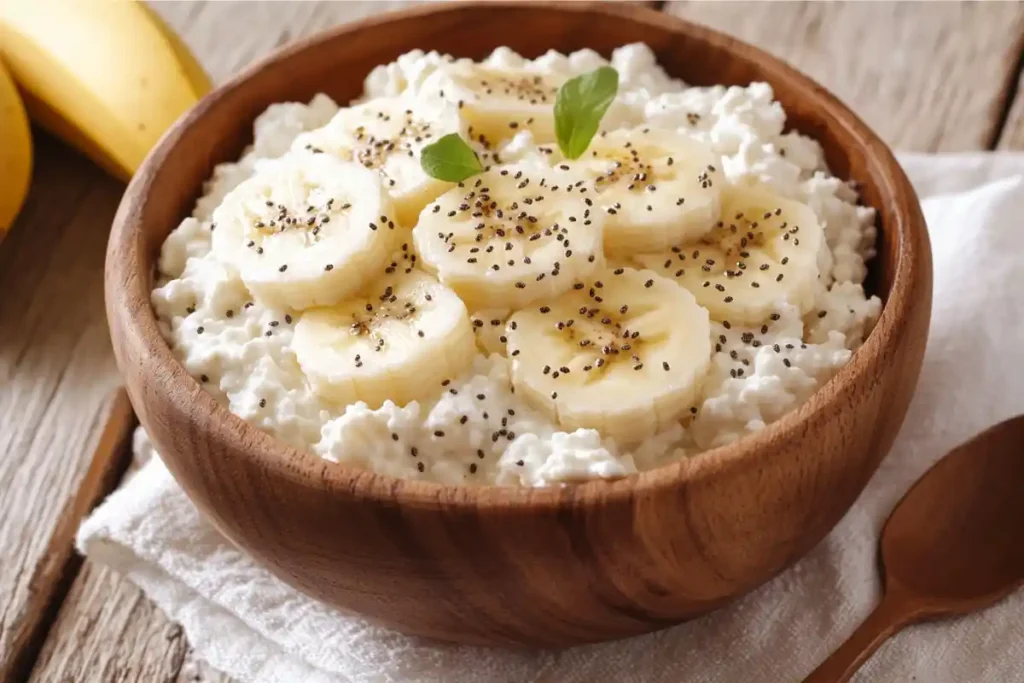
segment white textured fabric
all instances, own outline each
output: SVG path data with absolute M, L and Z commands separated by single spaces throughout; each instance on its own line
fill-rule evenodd
M 314 602 L 272 578 L 203 521 L 156 457 L 87 519 L 78 536 L 79 548 L 89 557 L 126 575 L 174 620 L 180 622 L 200 657 L 244 683 L 383 683 L 414 682 L 651 683 L 770 682 L 799 680 L 845 639 L 878 601 L 880 588 L 876 562 L 877 534 L 889 511 L 913 481 L 950 448 L 989 425 L 1024 411 L 1024 374 L 1014 360 L 1024 341 L 1024 155 L 969 154 L 948 156 L 906 155 L 900 158 L 922 196 L 933 243 L 935 278 L 932 330 L 919 387 L 894 448 L 856 504 L 822 544 L 790 570 L 738 602 L 704 618 L 648 636 L 555 652 L 524 652 L 441 645 L 387 631 Z M 859 674 L 858 682 L 1001 683 L 1024 679 L 1024 592 L 986 611 L 961 619 L 911 627 L 884 646 Z M 140 456 L 148 449 L 140 438 Z

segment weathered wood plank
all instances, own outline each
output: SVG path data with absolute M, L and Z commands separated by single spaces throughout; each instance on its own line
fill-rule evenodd
M 117 379 L 109 343 L 102 298 L 102 266 L 108 228 L 122 190 L 119 184 L 95 172 L 89 164 L 58 143 L 37 135 L 36 173 L 27 206 L 0 249 L 0 387 L 0 568 L 0 681 L 25 673 L 44 633 L 51 605 L 65 587 L 73 537 L 81 517 L 112 484 L 110 461 L 92 462 L 92 454 L 106 420 Z M 113 410 L 125 412 L 127 403 L 116 403 Z
M 409 2 L 393 0 L 367 0 L 336 2 L 183 2 L 176 0 L 159 0 L 150 4 L 183 38 L 215 81 L 220 82 L 275 48 L 301 37 L 359 18 L 399 8 Z
M 670 2 L 665 10 L 745 39 L 781 57 L 822 83 L 847 103 L 893 146 L 905 150 L 944 152 L 986 148 L 994 138 L 1004 102 L 1006 86 L 1019 57 L 1024 23 L 1024 3 L 916 2 L 843 2 Z
M 61 681 L 102 681 L 106 683 L 151 683 L 155 681 L 170 683 L 229 683 L 230 679 L 195 660 L 180 627 L 170 622 L 136 587 L 109 570 L 87 562 L 79 574 L 53 627 L 54 633 L 62 635 L 48 640 L 31 675 L 30 683 L 47 683 Z
M 178 0 L 156 0 L 149 3 L 183 38 L 199 59 L 215 82 L 220 82 L 276 47 L 336 25 L 372 15 L 401 8 L 415 0 L 346 0 L 338 2 L 228 2 L 182 2 Z M 656 5 L 656 0 L 648 0 L 635 4 Z

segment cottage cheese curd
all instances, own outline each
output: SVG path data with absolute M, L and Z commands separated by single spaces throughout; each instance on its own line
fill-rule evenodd
M 748 327 L 711 320 L 711 362 L 689 413 L 639 444 L 625 448 L 593 429 L 565 430 L 512 387 L 510 358 L 481 350 L 465 374 L 447 379 L 432 398 L 400 405 L 338 405 L 318 396 L 296 357 L 292 339 L 301 311 L 270 308 L 251 295 L 235 265 L 219 258 L 212 247 L 213 213 L 227 194 L 266 165 L 295 154 L 294 139 L 327 126 L 340 107 L 322 94 L 307 104 L 274 104 L 254 122 L 254 143 L 237 163 L 218 165 L 192 215 L 169 235 L 160 253 L 158 283 L 151 297 L 163 334 L 186 370 L 233 413 L 293 446 L 310 450 L 329 460 L 394 476 L 443 482 L 535 486 L 622 476 L 722 445 L 765 426 L 804 401 L 846 363 L 876 322 L 882 303 L 862 288 L 875 239 L 874 210 L 858 205 L 854 188 L 830 175 L 818 142 L 796 133 L 783 133 L 785 113 L 767 84 L 755 83 L 747 87 L 689 87 L 665 74 L 646 45 L 629 45 L 614 51 L 610 62 L 620 73 L 620 92 L 601 125 L 605 131 L 644 125 L 683 131 L 721 157 L 721 172 L 732 185 L 764 184 L 778 194 L 811 207 L 822 224 L 825 244 L 817 258 L 820 277 L 811 311 L 803 315 L 797 305 L 781 304 L 766 324 Z M 452 59 L 416 50 L 374 70 L 366 79 L 364 101 L 390 97 L 438 98 L 439 69 Z M 609 63 L 589 49 L 566 56 L 551 52 L 531 62 L 501 47 L 483 63 L 494 71 L 519 70 L 565 79 Z M 490 150 L 501 163 L 550 165 L 551 145 L 538 145 L 528 129 Z M 479 322 L 479 346 L 496 352 L 509 311 L 470 311 Z

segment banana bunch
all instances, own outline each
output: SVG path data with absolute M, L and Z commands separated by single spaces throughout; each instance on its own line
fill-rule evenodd
M 0 167 L 0 236 L 9 228 L 24 199 L 31 170 L 31 137 L 24 112 L 37 124 L 64 139 L 117 178 L 128 180 L 166 129 L 210 89 L 210 81 L 185 44 L 142 2 L 105 2 L 101 0 L 0 0 Z

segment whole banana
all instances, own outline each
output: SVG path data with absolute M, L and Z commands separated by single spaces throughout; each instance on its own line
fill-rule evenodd
M 67 141 L 114 175 L 127 181 L 159 138 L 176 119 L 210 89 L 209 79 L 178 37 L 143 3 L 91 0 L 0 0 L 0 59 L 6 62 L 23 95 L 31 119 Z

